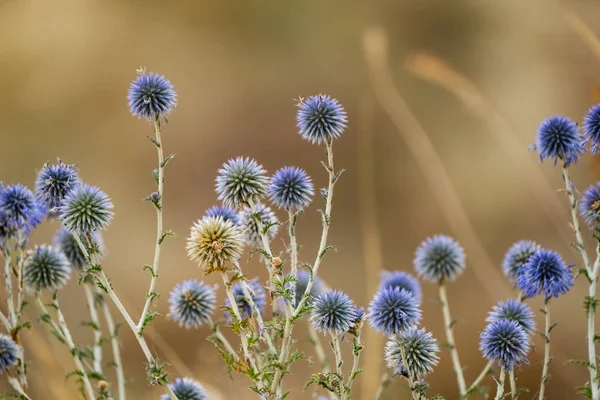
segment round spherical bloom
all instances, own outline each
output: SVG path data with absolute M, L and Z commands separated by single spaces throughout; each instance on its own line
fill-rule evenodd
M 529 259 L 540 247 L 537 243 L 527 240 L 522 240 L 512 245 L 506 253 L 502 264 L 504 273 L 511 281 L 515 282 L 521 271 L 522 267 Z
M 265 169 L 253 159 L 241 157 L 227 161 L 218 172 L 216 180 L 216 190 L 219 200 L 222 200 L 225 205 L 236 208 L 258 202 L 260 198 L 266 194 L 268 182 Z
M 306 291 L 310 277 L 310 272 L 303 270 L 299 270 L 296 274 L 295 301 L 294 306 L 297 307 Z M 321 294 L 327 290 L 326 286 L 322 280 L 317 276 L 315 276 L 310 292 L 310 296 L 306 303 L 311 305 L 315 298 L 319 297 Z
M 191 228 L 190 234 L 187 240 L 187 253 L 191 260 L 200 263 L 198 264 L 208 270 L 223 267 L 228 263 L 235 262 L 241 256 L 243 249 L 243 240 L 241 232 L 238 227 L 234 226 L 231 221 L 226 221 L 221 217 L 205 217 L 195 223 Z
M 177 378 L 174 382 L 169 384 L 169 386 L 173 391 L 178 400 L 205 400 L 209 398 L 205 390 L 201 384 L 190 378 Z M 170 400 L 169 394 L 165 394 L 161 396 L 161 400 Z
M 235 226 L 241 226 L 242 223 L 237 211 L 225 205 L 219 206 L 214 206 L 208 209 L 205 214 L 206 217 L 219 217 L 224 218 L 222 219 L 226 221 L 230 221 Z
M 421 243 L 416 252 L 414 263 L 418 275 L 424 279 L 433 282 L 437 282 L 449 280 L 453 280 L 464 271 L 466 262 L 465 253 L 459 243 L 450 237 L 442 235 L 437 235 L 426 239 Z
M 585 140 L 591 143 L 590 151 L 592 154 L 596 154 L 600 147 L 600 103 L 590 108 L 590 109 L 584 118 L 583 129 Z
M 50 215 L 55 217 L 58 216 L 58 209 L 67 195 L 81 183 L 77 172 L 76 165 L 66 164 L 59 160 L 58 164 L 50 164 L 46 163 L 39 172 L 36 180 L 35 191 L 35 196 L 40 203 L 44 204 Z
M 261 233 L 265 231 L 260 229 L 259 228 L 258 220 L 261 222 L 263 229 L 266 229 L 266 236 L 269 242 L 275 238 L 279 230 L 279 220 L 271 209 L 261 203 L 257 203 L 253 209 L 245 207 L 240 213 L 242 232 L 246 245 L 256 248 L 262 248 L 262 242 Z
M 494 322 L 490 323 L 480 335 L 480 350 L 485 358 L 489 360 L 498 362 L 499 365 L 510 371 L 517 365 L 523 362 L 527 362 L 526 356 L 530 348 L 530 343 L 528 334 L 521 328 L 517 322 L 506 319 L 501 319 Z
M 86 258 L 77 242 L 69 230 L 62 226 L 57 232 L 53 239 L 53 245 L 65 255 L 73 268 L 82 269 L 86 267 Z M 100 232 L 92 232 L 91 237 L 93 244 L 100 249 L 100 256 L 103 251 L 104 245 Z
M 147 75 L 143 74 L 138 76 L 130 85 L 128 95 L 128 102 L 131 113 L 139 118 L 157 118 L 168 114 L 177 105 L 177 95 L 170 81 L 163 76 L 155 73 L 151 73 Z
M 380 291 L 389 288 L 397 288 L 401 290 L 404 289 L 410 292 L 414 296 L 416 301 L 420 304 L 422 299 L 421 286 L 417 279 L 413 275 L 403 271 L 383 271 L 381 274 L 381 279 L 378 291 Z
M 579 208 L 580 214 L 585 220 L 587 224 L 591 227 L 598 227 L 600 224 L 600 181 L 595 184 L 590 186 L 583 194 L 580 200 L 579 204 Z
M 538 151 L 540 156 L 540 160 L 549 159 L 553 159 L 555 164 L 560 158 L 566 167 L 570 164 L 576 162 L 585 149 L 585 144 L 580 135 L 576 124 L 568 118 L 561 116 L 552 116 L 543 121 L 538 129 L 536 139 L 536 144 L 531 147 Z
M 170 294 L 169 301 L 169 316 L 181 326 L 187 328 L 196 328 L 210 321 L 210 317 L 215 308 L 216 296 L 214 288 L 201 282 L 194 280 L 186 280 L 174 287 Z
M 97 187 L 83 184 L 69 192 L 59 210 L 59 217 L 63 223 L 70 231 L 88 234 L 94 231 L 102 230 L 106 229 L 114 215 L 113 210 L 113 205 L 108 195 Z
M 71 267 L 69 262 L 64 254 L 54 247 L 46 245 L 37 246 L 26 256 L 23 267 L 23 275 L 25 286 L 30 290 L 36 292 L 43 290 L 54 291 L 60 289 L 65 286 L 70 277 Z
M 368 318 L 371 325 L 376 331 L 383 331 L 386 335 L 390 335 L 400 333 L 417 324 L 421 318 L 421 311 L 413 294 L 405 289 L 393 288 L 387 288 L 376 293 L 370 304 L 368 314 Z
M 250 317 L 253 313 L 251 303 L 244 293 L 242 283 L 238 283 L 232 286 L 232 292 L 236 301 L 241 317 L 244 320 Z M 247 287 L 254 303 L 261 314 L 264 313 L 266 302 L 266 294 L 264 289 L 260 284 L 257 277 L 251 281 L 246 282 Z M 227 297 L 225 304 L 227 308 L 231 307 L 231 303 Z M 232 319 L 228 311 L 225 314 L 227 320 Z
M 432 372 L 434 367 L 439 363 L 439 348 L 436 340 L 433 338 L 431 333 L 427 332 L 423 329 L 419 329 L 412 327 L 400 334 L 391 336 L 385 347 L 385 359 L 388 367 L 394 371 L 394 375 L 404 375 L 408 374 L 409 377 L 420 379 Z M 404 350 L 408 368 L 405 368 L 402 357 L 402 350 Z
M 28 188 L 21 184 L 15 184 L 4 187 L 0 192 L 0 212 L 3 216 L 7 232 L 13 232 L 19 230 L 23 230 L 25 234 L 41 223 L 45 213 L 45 208 L 41 203 L 37 201 L 33 193 Z
M 4 334 L 0 334 L 0 373 L 8 368 L 17 364 L 18 359 L 20 352 L 18 345 L 14 342 L 10 336 Z
M 339 102 L 327 95 L 321 95 L 312 96 L 302 101 L 299 105 L 299 109 L 297 113 L 297 127 L 302 138 L 313 143 L 321 144 L 323 142 L 327 142 L 337 138 L 342 134 L 346 127 L 347 117 L 345 110 Z
M 296 167 L 283 167 L 275 172 L 270 182 L 268 189 L 269 196 L 271 200 L 277 207 L 290 211 L 301 211 L 309 205 L 314 194 L 314 187 L 311 179 L 304 170 Z
M 505 302 L 500 302 L 495 306 L 486 319 L 486 322 L 491 323 L 495 322 L 501 319 L 506 319 L 514 321 L 527 333 L 530 334 L 534 333 L 535 327 L 535 319 L 534 314 L 528 305 L 520 301 L 514 299 L 510 299 Z
M 310 320 L 311 323 L 314 328 L 326 334 L 342 334 L 348 331 L 355 324 L 357 317 L 357 310 L 354 304 L 346 294 L 340 291 L 334 290 L 330 290 L 325 292 L 314 300 Z
M 529 261 L 522 266 L 522 272 L 517 279 L 517 285 L 526 297 L 533 297 L 542 293 L 547 297 L 557 297 L 567 292 L 574 283 L 570 268 L 566 265 L 561 257 L 558 253 L 544 249 L 540 249 L 530 257 Z

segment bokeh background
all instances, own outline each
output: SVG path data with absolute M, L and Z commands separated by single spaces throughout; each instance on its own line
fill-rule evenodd
M 340 251 L 326 255 L 321 277 L 331 286 L 346 291 L 359 305 L 367 306 L 382 269 L 412 271 L 413 252 L 422 239 L 437 232 L 453 235 L 460 240 L 470 258 L 467 272 L 448 288 L 458 344 L 468 382 L 473 380 L 485 363 L 478 352 L 478 336 L 491 305 L 515 294 L 500 275 L 502 255 L 513 242 L 527 237 L 560 252 L 569 263 L 581 265 L 578 255 L 568 246 L 572 239 L 559 169 L 527 152 L 540 121 L 551 114 L 563 114 L 579 121 L 595 100 L 600 63 L 598 14 L 600 5 L 593 1 L 378 0 L 364 1 L 171 1 L 64 0 L 46 1 L 5 0 L 0 3 L 0 177 L 5 183 L 20 182 L 33 186 L 36 171 L 47 161 L 78 162 L 85 181 L 102 187 L 115 202 L 116 218 L 104 237 L 109 250 L 104 267 L 133 315 L 140 315 L 149 276 L 141 268 L 152 260 L 155 223 L 153 207 L 141 200 L 154 189 L 155 151 L 145 136 L 152 134 L 151 125 L 128 114 L 126 89 L 140 66 L 167 75 L 179 94 L 179 103 L 164 129 L 165 151 L 177 154 L 166 170 L 165 199 L 165 226 L 178 234 L 165 242 L 158 289 L 163 295 L 157 310 L 166 315 L 168 290 L 185 278 L 203 279 L 201 271 L 185 257 L 184 245 L 189 226 L 217 201 L 213 191 L 216 169 L 230 157 L 241 155 L 257 158 L 270 172 L 284 165 L 297 165 L 307 170 L 319 188 L 326 184 L 322 149 L 301 140 L 295 128 L 295 99 L 324 92 L 341 100 L 351 120 L 344 136 L 335 143 L 336 165 L 348 169 L 337 186 L 330 240 Z M 158 319 L 149 330 L 149 343 L 162 359 L 171 362 L 170 377 L 191 374 L 207 386 L 214 398 L 253 398 L 246 379 L 237 375 L 231 381 L 211 344 L 205 340 L 209 328 L 185 331 L 166 319 Z M 587 371 L 566 361 L 585 357 L 583 299 L 586 287 L 580 280 L 576 288 L 554 303 L 552 318 L 561 322 L 552 333 L 553 358 L 548 399 L 572 399 L 587 379 Z M 76 399 L 74 384 L 63 376 L 74 368 L 66 350 L 38 324 L 26 334 L 33 399 Z M 146 386 L 142 356 L 134 338 L 124 326 L 121 336 L 131 399 L 159 398 L 161 390 Z M 355 387 L 355 398 L 368 399 L 377 386 L 382 368 L 382 338 L 366 328 L 365 372 Z M 78 342 L 90 341 L 91 331 L 77 324 L 87 316 L 84 298 L 73 279 L 61 299 Z M 312 261 L 318 243 L 320 198 L 316 200 L 298 222 L 303 260 Z M 430 376 L 431 391 L 455 400 L 458 396 L 448 353 L 444 353 L 439 368 Z M 518 372 L 518 384 L 533 389 L 522 397 L 534 397 L 541 372 L 542 342 L 538 337 L 528 365 Z M 443 342 L 443 330 L 435 286 L 424 284 L 424 324 Z M 301 390 L 314 366 L 300 360 L 286 380 L 294 399 L 312 399 L 315 389 Z M 597 161 L 587 155 L 573 170 L 574 181 L 581 190 L 598 178 Z M 395 379 L 383 397 L 387 399 L 408 396 L 404 382 Z M 58 225 L 50 223 L 35 232 L 34 242 L 49 241 Z M 310 355 L 303 322 L 296 330 L 300 346 Z M 245 270 L 264 278 L 262 265 L 252 258 Z M 531 304 L 537 312 L 541 302 L 535 299 Z M 274 247 L 284 249 L 281 237 Z

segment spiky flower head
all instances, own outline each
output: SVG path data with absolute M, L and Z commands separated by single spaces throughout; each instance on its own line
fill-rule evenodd
M 458 242 L 452 238 L 444 235 L 437 235 L 424 240 L 417 249 L 414 264 L 418 275 L 424 279 L 435 283 L 449 280 L 453 280 L 464 271 L 465 267 L 466 259 L 464 251 Z
M 201 384 L 190 378 L 177 378 L 174 382 L 169 384 L 169 386 L 177 398 L 179 400 L 205 400 L 209 398 L 205 390 Z M 161 396 L 161 400 L 170 400 L 169 394 L 165 394 Z
M 505 302 L 500 302 L 496 305 L 493 308 L 486 319 L 486 322 L 491 323 L 498 321 L 496 320 L 505 319 L 515 321 L 526 333 L 531 335 L 535 329 L 535 318 L 534 314 L 529 306 L 522 302 L 514 299 L 510 299 Z
M 215 268 L 223 268 L 229 263 L 235 262 L 241 256 L 243 249 L 243 241 L 241 232 L 238 227 L 234 226 L 231 221 L 226 221 L 221 217 L 204 217 L 196 222 L 191 228 L 190 234 L 187 240 L 187 253 L 191 260 L 199 263 L 199 265 L 209 271 Z
M 305 293 L 310 279 L 310 272 L 303 270 L 299 270 L 296 274 L 295 302 L 294 306 L 297 307 L 302 297 Z M 306 303 L 311 305 L 315 298 L 319 297 L 323 292 L 327 289 L 325 283 L 317 276 L 315 276 L 310 292 L 311 299 L 310 297 Z
M 130 85 L 128 95 L 128 100 L 130 111 L 133 115 L 139 118 L 145 118 L 152 119 L 167 115 L 177 105 L 177 95 L 170 81 L 161 75 L 152 72 L 148 74 L 144 73 L 138 76 Z
M 310 322 L 315 329 L 327 334 L 334 334 L 338 335 L 346 332 L 355 324 L 357 317 L 357 310 L 352 300 L 345 293 L 335 290 L 330 290 L 321 294 L 313 303 L 313 308 L 311 312 Z
M 539 294 L 544 294 L 546 298 L 557 297 L 567 292 L 574 283 L 570 267 L 566 265 L 561 256 L 556 252 L 544 249 L 539 249 L 529 260 L 522 268 L 522 272 L 517 279 L 517 285 L 526 297 L 533 297 Z
M 301 211 L 309 205 L 314 195 L 314 186 L 311 179 L 305 171 L 297 167 L 287 166 L 276 171 L 270 181 L 268 189 L 269 196 L 273 204 L 282 209 L 298 212 Z
M 250 317 L 253 313 L 251 303 L 244 293 L 242 283 L 238 283 L 232 286 L 232 292 L 236 301 L 242 319 L 244 320 Z M 260 313 L 263 314 L 266 303 L 266 294 L 264 289 L 260 284 L 257 277 L 251 281 L 245 283 L 252 298 Z M 226 299 L 226 307 L 231 307 L 230 299 Z M 225 314 L 227 320 L 231 320 L 231 317 L 227 311 Z
M 215 308 L 216 296 L 214 288 L 196 280 L 186 280 L 174 287 L 170 294 L 169 301 L 169 316 L 182 327 L 188 328 L 196 328 L 210 321 L 210 317 Z
M 386 335 L 390 335 L 400 333 L 417 324 L 421 318 L 421 313 L 416 300 L 413 294 L 405 289 L 400 289 L 396 287 L 392 287 L 378 291 L 369 305 L 368 318 L 371 325 L 376 331 L 383 331 Z
M 23 267 L 23 274 L 25 286 L 30 290 L 34 292 L 38 292 L 42 290 L 54 291 L 63 288 L 69 279 L 71 271 L 71 266 L 65 255 L 55 247 L 46 245 L 40 245 L 31 250 L 25 259 Z
M 510 281 L 515 282 L 518 276 L 522 272 L 522 267 L 529 259 L 540 247 L 537 243 L 527 240 L 522 240 L 512 245 L 506 253 L 502 264 L 504 273 L 505 275 Z
M 66 164 L 59 160 L 57 164 L 50 164 L 46 163 L 39 172 L 36 180 L 35 189 L 35 196 L 40 203 L 44 204 L 49 214 L 54 217 L 58 216 L 58 209 L 67 195 L 81 183 L 77 171 L 76 165 L 72 164 Z
M 593 154 L 597 154 L 600 147 L 600 104 L 598 104 L 589 109 L 588 113 L 584 116 L 583 131 L 585 140 L 591 142 L 590 152 Z
M 417 279 L 413 275 L 403 271 L 383 271 L 381 274 L 381 279 L 378 291 L 380 291 L 389 288 L 397 288 L 401 290 L 404 289 L 411 293 L 415 298 L 415 299 L 419 305 L 422 299 L 421 286 Z
M 263 229 L 266 229 L 266 236 L 269 242 L 275 238 L 279 230 L 279 220 L 271 209 L 261 203 L 257 203 L 253 209 L 249 207 L 244 207 L 240 214 L 242 232 L 246 245 L 256 248 L 262 248 L 261 228 L 259 230 L 259 220 L 262 225 Z
M 486 359 L 497 362 L 501 366 L 510 371 L 517 365 L 527 361 L 526 356 L 530 348 L 530 343 L 528 334 L 521 328 L 517 322 L 506 319 L 501 319 L 487 325 L 485 329 L 480 336 L 480 350 Z
M 80 270 L 86 267 L 86 257 L 72 234 L 67 228 L 61 227 L 57 232 L 53 239 L 53 243 L 56 248 L 64 254 L 71 265 L 73 267 Z M 103 253 L 104 245 L 100 232 L 91 232 L 92 245 L 100 250 L 99 256 Z
M 0 213 L 3 217 L 6 233 L 10 235 L 14 234 L 18 231 L 23 231 L 26 235 L 34 228 L 41 223 L 46 211 L 45 207 L 41 203 L 37 201 L 31 190 L 21 184 L 16 184 L 3 187 L 0 191 Z
M 97 187 L 85 184 L 82 184 L 70 192 L 65 199 L 59 210 L 59 217 L 63 223 L 70 231 L 85 234 L 89 234 L 94 231 L 98 231 L 106 229 L 114 216 L 112 202 L 106 193 L 105 193 Z
M 215 205 L 207 210 L 205 214 L 206 217 L 222 217 L 226 221 L 230 221 L 235 226 L 241 226 L 242 223 L 237 211 L 227 206 L 223 205 L 219 206 Z
M 347 118 L 346 112 L 340 103 L 335 99 L 327 95 L 320 94 L 303 100 L 298 105 L 299 109 L 297 113 L 297 127 L 302 138 L 312 143 L 320 144 L 324 142 L 328 142 L 339 137 L 346 128 Z
M 5 334 L 0 334 L 0 373 L 8 368 L 17 364 L 18 359 L 20 352 L 18 345 L 15 343 L 11 337 Z
M 599 228 L 600 224 L 600 182 L 596 182 L 598 183 L 592 185 L 585 191 L 580 200 L 579 204 L 579 208 L 580 214 L 585 220 L 587 224 L 591 227 Z
M 408 374 L 409 377 L 420 379 L 431 373 L 439 361 L 439 348 L 436 340 L 433 338 L 431 333 L 425 331 L 425 329 L 419 329 L 412 327 L 407 330 L 397 335 L 393 335 L 387 343 L 385 347 L 385 358 L 388 367 L 394 371 L 394 375 L 404 375 Z M 408 367 L 405 369 L 402 357 L 402 350 L 404 350 Z
M 216 180 L 216 190 L 219 200 L 222 200 L 225 205 L 238 209 L 243 206 L 258 202 L 267 192 L 268 179 L 266 175 L 266 170 L 253 159 L 240 157 L 227 161 L 218 172 Z
M 536 142 L 531 148 L 539 152 L 540 160 L 549 159 L 553 159 L 555 166 L 558 159 L 561 159 L 566 167 L 576 162 L 585 149 L 585 145 L 575 123 L 568 118 L 561 116 L 554 116 L 548 118 L 543 121 L 537 131 Z

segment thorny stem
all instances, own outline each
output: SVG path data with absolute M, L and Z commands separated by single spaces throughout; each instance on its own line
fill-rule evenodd
M 454 338 L 453 331 L 453 322 L 451 317 L 446 289 L 444 282 L 442 281 L 439 285 L 439 293 L 442 309 L 447 342 L 451 356 L 454 371 L 456 375 L 459 388 L 460 397 L 465 396 L 466 392 L 466 385 L 464 376 Z
M 297 214 L 291 211 L 288 211 L 288 225 L 289 223 L 288 231 L 290 240 L 291 258 L 291 276 L 295 278 L 297 277 L 298 253 L 298 249 L 296 235 L 296 228 Z M 295 305 L 296 293 L 296 284 L 291 285 L 291 297 Z
M 102 269 L 100 272 L 95 274 L 99 284 L 101 284 L 127 323 L 137 340 L 139 345 L 143 352 L 150 366 L 157 365 L 157 363 L 150 350 L 145 339 L 135 323 L 121 302 L 114 290 L 108 278 Z M 78 232 L 72 231 L 71 234 L 78 244 L 84 255 L 94 266 L 101 267 L 99 262 L 97 262 L 96 257 L 91 257 L 87 247 L 83 243 Z M 169 385 L 165 383 L 160 384 L 169 396 L 171 400 L 177 400 L 177 398 Z
M 74 362 L 84 384 L 85 390 L 89 399 L 95 400 L 95 393 L 82 362 L 80 355 L 73 340 L 61 310 L 55 292 L 52 305 L 56 312 L 58 320 L 58 324 L 54 322 L 44 303 L 39 295 L 36 296 L 36 300 L 41 312 L 50 318 L 51 325 L 58 335 L 60 335 L 68 347 L 69 351 L 73 358 Z
M 344 393 L 343 372 L 342 368 L 343 362 L 340 344 L 340 339 L 338 335 L 332 332 L 331 337 L 331 344 L 335 357 L 335 361 L 336 373 L 340 381 L 338 388 L 340 396 L 341 396 L 343 400 Z
M 517 398 L 517 392 L 516 381 L 515 376 L 514 369 L 509 372 L 509 377 L 511 392 L 511 398 L 512 400 L 516 400 Z
M 376 392 L 373 397 L 373 400 L 380 400 L 382 395 L 385 390 L 389 385 L 391 383 L 391 379 L 390 376 L 387 371 L 384 371 L 381 378 L 379 385 Z
M 6 302 L 8 307 L 9 317 L 11 321 L 11 324 L 13 327 L 17 325 L 17 318 L 15 310 L 14 302 L 14 298 L 12 284 L 12 278 L 11 257 L 9 253 L 5 247 L 3 250 L 5 261 L 5 267 L 4 272 L 6 291 L 5 295 L 6 297 Z
M 493 361 L 489 361 L 478 376 L 469 387 L 466 391 L 465 396 L 464 394 L 463 398 L 466 398 L 468 393 L 471 393 L 483 380 L 488 374 L 490 370 L 493 365 Z
M 546 384 L 549 379 L 548 370 L 549 364 L 551 360 L 550 353 L 550 330 L 552 329 L 550 317 L 550 308 L 549 303 L 550 299 L 549 298 L 544 301 L 544 308 L 543 312 L 545 316 L 544 349 L 544 357 L 542 374 L 540 384 L 539 396 L 539 400 L 543 400 L 544 399 Z
M 598 255 L 593 267 L 590 264 L 587 252 L 584 245 L 577 213 L 577 208 L 578 200 L 575 195 L 574 190 L 574 186 L 571 182 L 567 167 L 563 167 L 563 177 L 565 184 L 565 188 L 570 204 L 570 208 L 573 226 L 575 232 L 576 240 L 575 246 L 577 250 L 581 255 L 587 274 L 589 285 L 588 296 L 588 300 L 595 302 L 596 298 L 598 275 L 600 267 L 600 242 L 598 243 L 597 250 Z M 595 341 L 595 305 L 586 308 L 587 321 L 588 368 L 590 377 L 590 384 L 593 400 L 598 400 L 600 397 L 600 392 L 599 383 L 596 376 L 597 364 Z
M 412 398 L 415 400 L 419 400 L 419 396 L 414 390 L 415 386 L 414 381 L 410 372 L 408 368 L 408 364 L 404 347 L 404 343 L 400 347 L 401 356 L 402 358 L 402 362 L 407 374 L 406 378 L 409 384 L 409 388 L 411 393 Z
M 83 287 L 85 292 L 89 310 L 92 327 L 94 332 L 93 359 L 93 368 L 95 372 L 102 373 L 102 348 L 101 344 L 102 336 L 102 332 L 100 327 L 100 323 L 97 312 L 96 307 L 96 300 L 94 294 L 92 290 L 91 284 L 85 283 L 84 282 Z
M 115 367 L 117 378 L 118 393 L 119 395 L 118 400 L 126 400 L 125 381 L 126 381 L 120 351 L 120 345 L 117 334 L 118 334 L 113 318 L 107 303 L 103 300 L 102 304 L 104 316 L 110 335 L 110 339 Z M 97 287 L 97 293 L 100 294 L 100 289 Z
M 353 340 L 353 363 L 352 368 L 349 374 L 347 382 L 344 388 L 344 393 L 341 400 L 349 400 L 350 398 L 353 383 L 357 375 L 360 373 L 359 368 L 360 355 L 363 348 L 363 344 L 361 342 L 361 334 L 359 330 Z
M 239 356 L 235 350 L 227 339 L 222 333 L 219 328 L 209 316 L 208 323 L 213 327 L 213 331 L 216 336 L 221 343 L 225 348 L 226 351 L 233 356 L 236 361 L 240 360 L 239 359 Z
M 309 341 L 313 344 L 319 365 L 321 370 L 326 373 L 330 372 L 329 361 L 327 356 L 324 350 L 320 339 L 318 334 L 312 326 L 311 324 L 308 324 Z
M 496 394 L 494 400 L 502 400 L 504 396 L 505 373 L 505 371 L 504 366 L 503 368 L 502 366 L 500 373 L 499 379 L 497 381 L 497 389 Z
M 154 204 L 156 209 L 157 221 L 157 231 L 155 247 L 154 260 L 151 269 L 151 279 L 142 314 L 137 325 L 138 330 L 142 329 L 146 318 L 148 314 L 151 303 L 156 296 L 155 291 L 158 275 L 161 250 L 161 246 L 163 238 L 163 214 L 162 210 L 163 202 L 164 170 L 165 165 L 164 160 L 163 146 L 161 137 L 160 118 L 157 114 L 154 120 L 155 143 L 154 144 L 157 150 L 158 156 L 158 195 L 159 197 Z

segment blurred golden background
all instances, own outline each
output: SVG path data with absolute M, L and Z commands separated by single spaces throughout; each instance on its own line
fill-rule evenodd
M 172 1 L 60 0 L 50 1 L 4 0 L 0 5 L 0 138 L 0 177 L 5 183 L 21 182 L 33 187 L 36 171 L 47 161 L 79 162 L 82 178 L 108 192 L 115 204 L 116 218 L 104 237 L 109 251 L 104 265 L 117 291 L 135 316 L 140 314 L 150 277 L 141 268 L 152 261 L 156 220 L 151 204 L 140 201 L 155 188 L 151 173 L 156 161 L 155 150 L 145 137 L 152 133 L 150 124 L 129 115 L 125 93 L 139 66 L 165 75 L 174 85 L 180 100 L 163 131 L 165 152 L 177 154 L 166 170 L 165 197 L 165 226 L 178 234 L 165 242 L 158 289 L 162 296 L 157 309 L 166 315 L 168 291 L 184 278 L 202 278 L 202 273 L 187 258 L 183 247 L 190 225 L 217 201 L 213 189 L 217 168 L 230 157 L 244 155 L 256 158 L 271 172 L 286 164 L 305 168 L 320 188 L 327 180 L 320 164 L 324 151 L 302 140 L 295 130 L 295 98 L 323 92 L 339 99 L 349 113 L 349 128 L 335 144 L 336 166 L 347 169 L 336 189 L 330 240 L 340 251 L 328 254 L 320 272 L 328 285 L 348 292 L 358 305 L 367 306 L 377 284 L 380 268 L 412 271 L 413 252 L 422 239 L 437 232 L 453 235 L 463 244 L 470 259 L 467 273 L 448 288 L 453 316 L 460 320 L 454 331 L 468 382 L 473 380 L 485 363 L 478 350 L 479 335 L 491 305 L 514 294 L 500 276 L 502 255 L 512 243 L 525 237 L 560 252 L 568 263 L 579 264 L 580 258 L 568 247 L 572 238 L 559 170 L 548 163 L 540 165 L 535 154 L 526 151 L 542 118 L 561 113 L 579 121 L 595 100 L 600 57 L 598 2 L 434 0 L 312 1 Z M 244 377 L 228 378 L 223 364 L 206 338 L 209 328 L 187 331 L 164 319 L 158 319 L 149 330 L 149 343 L 162 359 L 171 362 L 170 377 L 192 374 L 211 390 L 212 398 L 254 398 Z M 553 358 L 547 399 L 571 399 L 588 378 L 584 368 L 565 363 L 570 358 L 585 358 L 583 298 L 586 286 L 579 281 L 577 287 L 554 303 L 553 319 L 561 322 L 552 333 Z M 76 399 L 74 384 L 63 376 L 74 368 L 65 348 L 48 335 L 46 328 L 38 324 L 25 334 L 33 399 Z M 131 399 L 158 399 L 162 391 L 145 383 L 142 353 L 125 326 L 120 330 Z M 367 328 L 363 365 L 368 368 L 356 385 L 354 398 L 365 399 L 378 387 L 383 339 Z M 87 316 L 83 294 L 73 279 L 61 300 L 78 341 L 90 340 L 91 331 L 76 324 Z M 303 247 L 301 258 L 313 259 L 319 236 L 318 198 L 299 221 L 298 233 Z M 457 391 L 448 353 L 444 351 L 441 363 L 429 380 L 434 392 L 455 400 Z M 424 284 L 424 325 L 443 343 L 443 330 L 435 286 Z M 538 337 L 528 365 L 518 372 L 518 384 L 536 392 L 541 372 L 542 342 Z M 286 379 L 292 399 L 312 399 L 314 388 L 301 391 L 313 367 L 300 360 Z M 597 178 L 596 162 L 587 155 L 574 169 L 574 180 L 581 191 Z M 405 382 L 396 379 L 386 391 L 386 400 L 407 395 Z M 46 224 L 34 234 L 34 242 L 50 241 L 57 224 Z M 246 271 L 264 278 L 262 265 L 252 259 Z M 295 330 L 301 347 L 311 355 L 302 326 Z M 541 302 L 531 302 L 536 312 Z M 0 391 L 9 387 L 2 379 Z

